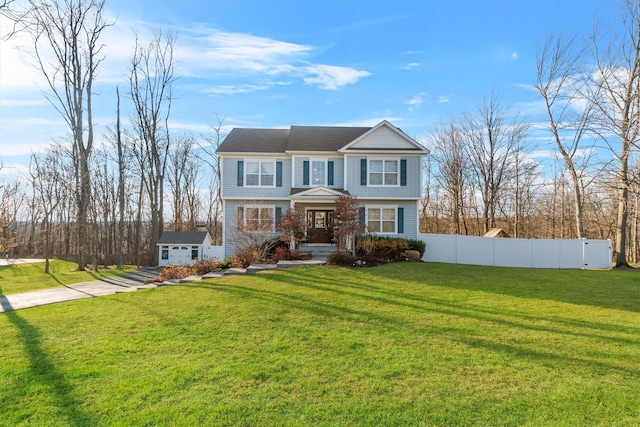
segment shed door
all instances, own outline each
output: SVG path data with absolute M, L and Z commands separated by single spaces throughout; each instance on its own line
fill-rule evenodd
M 191 246 L 176 245 L 170 247 L 169 258 L 169 262 L 172 264 L 191 264 Z

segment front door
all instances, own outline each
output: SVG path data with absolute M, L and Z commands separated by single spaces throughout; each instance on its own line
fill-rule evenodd
M 322 210 L 307 210 L 307 243 L 331 243 L 333 238 L 332 215 L 332 211 Z

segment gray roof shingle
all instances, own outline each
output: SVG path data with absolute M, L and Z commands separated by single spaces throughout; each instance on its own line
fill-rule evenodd
M 339 127 L 317 126 L 291 126 L 289 141 L 287 145 L 287 150 L 294 151 L 336 151 L 353 141 L 371 129 L 371 127 Z
M 369 127 L 341 127 L 319 126 L 291 126 L 291 129 L 268 129 L 234 128 L 227 136 L 217 149 L 217 153 L 283 153 L 287 151 L 337 151 L 373 128 Z
M 220 145 L 216 151 L 219 153 L 252 153 L 256 152 L 263 153 L 284 153 L 289 136 L 289 129 L 264 129 L 242 128 L 233 128 Z
M 158 239 L 157 244 L 183 244 L 198 245 L 203 243 L 208 233 L 205 231 L 164 231 L 160 238 Z

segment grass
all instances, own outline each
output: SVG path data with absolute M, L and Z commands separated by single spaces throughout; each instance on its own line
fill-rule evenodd
M 247 425 L 288 425 L 591 426 L 636 426 L 640 417 L 638 390 L 640 376 L 640 275 L 634 272 L 534 270 L 419 263 L 408 263 L 365 269 L 310 267 L 231 277 L 35 308 L 0 315 L 0 425 Z
M 88 271 L 77 271 L 77 264 L 53 258 L 50 262 L 50 274 L 44 274 L 44 263 L 24 264 L 4 266 L 0 266 L 0 286 L 1 290 L 0 295 L 7 295 L 44 289 L 65 285 L 122 275 L 133 270 L 135 266 L 128 266 L 119 270 L 114 268 L 98 270 L 94 272 Z

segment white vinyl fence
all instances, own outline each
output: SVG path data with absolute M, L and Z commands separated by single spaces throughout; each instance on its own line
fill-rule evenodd
M 562 269 L 589 268 L 608 269 L 612 268 L 612 247 L 611 240 L 599 240 L 583 239 L 569 240 L 493 238 L 472 236 L 433 234 L 419 233 L 418 238 L 426 242 L 426 250 L 422 260 L 427 261 L 461 264 L 533 268 L 553 268 Z
M 225 257 L 225 250 L 224 246 L 204 246 L 203 249 L 203 258 L 211 258 L 219 260 L 223 260 Z

